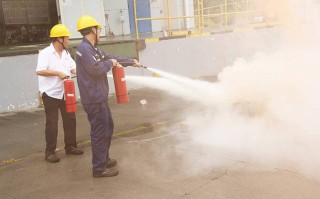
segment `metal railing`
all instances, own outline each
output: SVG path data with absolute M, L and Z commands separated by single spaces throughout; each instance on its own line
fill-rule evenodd
M 218 26 L 216 25 L 224 26 L 226 29 L 230 24 L 231 20 L 234 18 L 242 20 L 242 24 L 249 24 L 253 22 L 251 16 L 253 15 L 258 16 L 257 14 L 261 15 L 266 16 L 266 11 L 261 9 L 257 9 L 257 8 L 253 2 L 248 0 L 239 2 L 231 3 L 227 3 L 227 1 L 225 0 L 225 3 L 221 5 L 213 6 L 204 8 L 203 11 L 206 14 L 202 14 L 205 22 L 203 23 L 207 25 L 207 27 L 213 27 L 210 22 L 214 19 L 220 19 L 219 22 L 214 25 Z
M 266 10 L 260 9 L 261 6 L 257 6 L 257 2 L 260 0 L 244 0 L 237 2 L 228 3 L 228 0 L 224 0 L 224 4 L 208 7 L 204 7 L 204 3 L 203 0 L 195 0 L 196 4 L 194 4 L 195 9 L 193 11 L 193 15 L 187 16 L 171 16 L 171 0 L 166 0 L 166 10 L 167 14 L 166 16 L 145 18 L 137 18 L 137 0 L 134 0 L 134 16 L 136 35 L 136 39 L 139 39 L 139 31 L 138 22 L 142 21 L 165 20 L 167 21 L 167 25 L 166 29 L 168 34 L 168 36 L 172 36 L 173 30 L 172 24 L 172 20 L 181 19 L 193 19 L 195 23 L 193 30 L 199 33 L 203 33 L 205 28 L 210 28 L 223 27 L 224 29 L 233 28 L 229 27 L 235 23 L 247 25 L 254 22 L 253 18 L 256 16 L 263 18 L 262 21 L 266 21 Z
M 167 20 L 168 26 L 167 28 L 169 36 L 171 36 L 172 30 L 171 21 L 174 19 L 182 19 L 191 18 L 195 19 L 198 18 L 200 22 L 200 15 L 184 16 L 171 16 L 171 9 L 170 0 L 166 0 L 167 2 L 167 6 L 166 8 L 167 12 L 167 16 L 159 17 L 142 18 L 138 18 L 137 16 L 137 12 L 136 1 L 138 0 L 134 0 L 134 17 L 135 23 L 136 39 L 139 39 L 139 35 L 138 22 L 140 21 L 157 20 Z M 199 2 L 203 3 L 203 0 L 198 0 L 198 5 L 200 4 Z

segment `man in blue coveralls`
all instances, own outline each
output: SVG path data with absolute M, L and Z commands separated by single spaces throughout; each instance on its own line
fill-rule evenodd
M 99 41 L 101 26 L 94 18 L 88 15 L 86 15 L 79 18 L 77 25 L 77 28 L 83 37 L 83 40 L 78 47 L 76 53 L 77 75 L 78 84 L 82 103 L 84 109 L 87 114 L 88 119 L 91 126 L 91 135 L 93 173 L 93 177 L 110 177 L 118 174 L 118 170 L 113 166 L 116 166 L 117 162 L 109 157 L 109 152 L 114 125 L 108 102 L 109 85 L 106 73 L 119 63 L 117 62 L 131 63 L 138 68 L 142 65 L 137 60 L 130 58 L 126 58 L 108 54 L 98 49 L 96 45 Z

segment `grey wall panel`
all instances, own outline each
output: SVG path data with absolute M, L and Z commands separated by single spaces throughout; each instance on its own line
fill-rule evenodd
M 109 14 L 109 22 L 111 29 L 114 33 L 116 35 L 122 35 L 122 33 L 126 34 L 130 34 L 130 24 L 129 17 L 128 4 L 127 0 L 115 1 L 108 0 L 104 0 L 105 10 L 106 13 Z M 121 21 L 121 14 L 123 17 L 123 24 Z M 122 14 L 121 12 L 122 10 Z
M 0 96 L 0 111 L 4 111 L 25 108 L 34 107 L 38 104 L 37 91 L 38 91 L 37 76 L 35 72 L 36 71 L 37 55 L 25 55 L 23 56 L 4 57 L 0 58 L 0 71 L 1 69 L 0 77 L 1 81 L 0 88 L 1 91 Z
M 83 4 L 83 14 L 86 15 L 90 15 L 94 17 L 98 22 L 99 23 L 102 25 L 102 29 L 100 34 L 101 36 L 105 36 L 105 25 L 104 27 L 105 21 L 105 17 L 103 0 L 82 0 Z
M 227 33 L 208 36 L 179 39 L 166 40 L 154 43 L 147 43 L 147 48 L 139 52 L 140 60 L 147 66 L 167 71 L 173 73 L 191 77 L 196 77 L 210 75 L 216 75 L 225 67 L 232 64 L 237 57 L 250 58 L 256 51 L 273 51 L 278 47 L 281 40 L 281 32 L 278 28 L 272 29 L 264 29 L 240 33 Z
M 164 17 L 164 3 L 161 1 L 151 1 L 150 4 L 151 17 L 153 18 L 160 17 Z M 152 20 L 152 31 L 155 32 L 159 32 L 164 30 L 168 28 L 165 27 L 165 21 L 167 20 Z
M 17 111 L 25 109 L 35 108 L 39 105 L 38 92 L 38 79 L 36 74 L 36 70 L 38 54 L 34 54 L 30 55 L 26 55 L 9 57 L 0 57 L 0 76 L 1 80 L 0 89 L 0 112 L 9 111 Z M 129 67 L 125 69 L 126 75 L 145 75 L 146 70 L 142 69 Z M 108 78 L 109 82 L 110 94 L 114 93 L 113 77 Z M 141 88 L 141 86 L 128 83 L 128 89 L 134 89 Z M 77 99 L 80 100 L 79 91 L 78 92 L 77 81 L 75 77 L 76 93 Z M 112 76 L 111 70 L 107 75 Z
M 68 0 L 70 1 L 59 0 L 59 5 L 61 16 L 62 23 L 66 25 L 68 27 L 72 34 L 71 38 L 82 38 L 81 34 L 77 31 L 77 22 L 79 18 L 80 17 L 84 15 L 90 15 L 96 18 L 96 19 L 102 26 L 101 36 L 105 36 L 105 25 L 104 27 L 105 22 L 104 9 L 103 1 L 101 0 Z
M 79 17 L 83 15 L 82 0 L 72 1 L 68 1 L 71 3 L 64 3 L 64 1 L 63 0 L 59 0 L 59 5 L 60 9 L 58 8 L 60 10 L 61 18 L 62 23 L 66 25 L 72 34 L 71 38 L 79 38 L 81 37 L 80 33 L 77 32 L 77 21 Z

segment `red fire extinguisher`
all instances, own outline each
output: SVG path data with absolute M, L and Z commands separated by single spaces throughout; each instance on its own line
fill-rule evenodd
M 75 88 L 74 82 L 71 78 L 64 80 L 65 97 L 66 111 L 66 112 L 71 113 L 73 113 L 77 111 L 76 101 Z
M 129 102 L 129 98 L 127 89 L 126 84 L 125 75 L 123 67 L 120 65 L 116 65 L 118 66 L 114 66 L 112 70 L 116 94 L 117 99 L 117 103 L 121 104 L 122 103 L 127 103 Z

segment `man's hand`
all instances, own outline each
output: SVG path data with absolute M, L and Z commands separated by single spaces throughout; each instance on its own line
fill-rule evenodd
M 117 66 L 118 62 L 116 59 L 111 59 L 111 60 L 113 64 L 113 66 Z
M 142 67 L 143 66 L 138 60 L 134 59 L 134 62 L 133 67 Z
M 71 72 L 72 74 L 76 75 L 77 73 L 76 74 L 76 69 L 72 69 Z
M 61 72 L 59 72 L 58 75 L 61 80 L 66 79 L 68 77 L 65 73 Z

